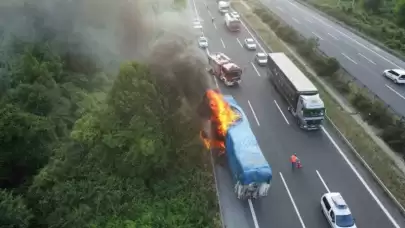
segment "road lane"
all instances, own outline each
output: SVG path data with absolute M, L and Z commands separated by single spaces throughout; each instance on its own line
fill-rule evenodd
M 395 86 L 393 82 L 381 76 L 383 70 L 388 69 L 405 67 L 405 63 L 388 53 L 382 51 L 363 39 L 353 34 L 349 31 L 315 13 L 314 11 L 292 0 L 259 0 L 289 24 L 306 37 L 318 37 L 321 50 L 329 56 L 335 57 L 350 74 L 373 91 L 377 95 L 387 104 L 391 106 L 396 111 L 405 117 L 405 100 L 401 98 L 398 94 L 405 96 L 405 86 L 396 86 L 395 91 L 398 93 L 394 93 L 383 85 L 387 84 Z M 295 17 L 291 17 L 292 13 Z
M 239 33 L 229 33 L 219 21 L 221 17 L 216 10 L 216 5 L 214 1 L 208 3 L 210 9 L 214 9 L 208 13 L 203 1 L 196 0 L 196 5 L 201 17 L 211 23 L 204 23 L 204 32 L 211 36 L 210 52 L 222 51 L 229 56 L 238 64 L 244 68 L 242 83 L 239 87 L 231 88 L 225 87 L 222 82 L 217 82 L 223 93 L 233 95 L 244 110 L 266 158 L 272 166 L 274 179 L 268 197 L 253 202 L 253 207 L 260 227 L 302 227 L 303 223 L 307 227 L 327 227 L 326 221 L 319 210 L 320 196 L 327 191 L 316 170 L 320 173 L 332 191 L 341 191 L 350 206 L 360 226 L 375 227 L 394 227 L 378 205 L 355 175 L 329 139 L 322 131 L 316 132 L 304 132 L 297 127 L 293 118 L 287 111 L 285 103 L 266 77 L 265 68 L 256 66 L 257 71 L 263 76 L 259 77 L 251 65 L 255 52 L 246 51 L 236 40 L 243 41 L 246 37 L 250 37 L 249 32 L 244 29 Z M 372 182 L 367 173 L 362 171 L 360 175 L 364 176 L 369 186 L 382 202 L 384 206 L 395 219 L 401 221 L 401 226 L 404 226 L 403 219 L 377 186 Z M 254 227 L 252 215 L 247 205 L 238 201 L 232 191 L 235 201 L 225 204 L 221 202 L 224 210 L 235 210 L 227 207 L 236 207 L 244 213 L 239 217 L 246 219 L 250 227 Z M 293 173 L 287 158 L 295 151 L 303 162 L 304 168 L 298 172 Z M 302 223 L 296 214 L 294 206 L 279 175 L 281 171 L 302 220 Z M 335 140 L 340 149 L 351 158 L 350 154 L 341 140 Z M 210 20 L 210 14 L 216 18 L 217 29 L 215 29 Z M 231 184 L 230 180 L 222 180 L 217 174 L 219 185 L 224 183 Z M 226 45 L 226 49 L 221 49 L 221 38 Z M 354 160 L 355 168 L 362 170 L 360 165 Z M 338 138 L 334 132 L 330 132 L 333 138 Z M 229 224 L 234 221 L 224 221 Z M 326 129 L 330 129 L 326 122 Z M 228 197 L 228 201 L 233 201 Z

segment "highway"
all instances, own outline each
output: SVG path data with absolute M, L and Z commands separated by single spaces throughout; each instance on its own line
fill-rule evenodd
M 266 6 L 299 32 L 306 37 L 315 37 L 319 39 L 320 49 L 326 54 L 337 59 L 346 70 L 362 84 L 366 86 L 397 112 L 405 117 L 405 86 L 397 85 L 382 76 L 382 72 L 387 69 L 392 69 L 405 68 L 405 63 L 399 59 L 374 45 L 339 25 L 329 20 L 310 8 L 308 8 L 294 0 L 259 0 Z
M 244 69 L 242 82 L 239 87 L 227 88 L 219 81 L 215 81 L 223 93 L 233 95 L 247 114 L 249 121 L 262 149 L 264 155 L 271 165 L 273 170 L 273 182 L 268 196 L 259 200 L 251 202 L 241 201 L 237 199 L 234 193 L 230 173 L 226 167 L 215 165 L 215 176 L 219 198 L 222 219 L 227 228 L 257 228 L 261 227 L 290 228 L 315 228 L 328 227 L 328 223 L 321 213 L 320 208 L 320 196 L 329 191 L 336 191 L 341 193 L 349 205 L 355 218 L 358 227 L 378 228 L 405 227 L 404 219 L 378 186 L 352 155 L 347 147 L 326 122 L 323 130 L 316 132 L 305 132 L 299 129 L 291 115 L 287 111 L 286 104 L 275 90 L 266 77 L 265 69 L 252 64 L 255 52 L 245 50 L 241 44 L 245 38 L 252 37 L 251 33 L 245 25 L 239 33 L 231 33 L 226 30 L 223 18 L 218 12 L 216 2 L 212 0 L 189 0 L 194 15 L 202 20 L 204 35 L 209 39 L 209 52 L 223 52 L 233 59 L 236 63 Z M 304 167 L 296 172 L 292 172 L 289 158 L 295 152 L 301 160 Z M 211 22 L 211 17 L 215 17 L 215 23 Z M 262 49 L 263 44 L 259 43 Z

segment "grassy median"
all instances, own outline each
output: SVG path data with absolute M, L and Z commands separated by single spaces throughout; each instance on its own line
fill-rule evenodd
M 253 13 L 255 6 L 255 2 L 250 0 L 245 1 L 232 2 L 233 8 L 239 12 L 252 29 L 256 31 L 267 45 L 271 47 L 274 52 L 285 52 L 296 64 L 313 82 L 319 90 L 326 107 L 328 115 L 333 122 L 351 143 L 386 186 L 391 191 L 401 204 L 405 206 L 405 178 L 401 171 L 396 166 L 388 155 L 375 143 L 358 123 L 352 118 L 350 113 L 346 112 L 332 96 L 326 92 L 325 88 L 315 78 L 316 76 L 308 72 L 306 67 L 300 63 L 292 52 L 295 52 L 294 47 L 287 47 L 263 21 Z

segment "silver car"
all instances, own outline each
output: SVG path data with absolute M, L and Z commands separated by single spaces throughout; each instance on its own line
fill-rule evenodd
M 202 48 L 207 48 L 208 46 L 208 41 L 206 37 L 202 36 L 200 38 L 199 36 L 198 43 L 199 47 Z
M 267 59 L 268 57 L 266 53 L 265 53 L 260 52 L 255 55 L 255 59 L 258 65 L 261 66 L 265 66 L 267 63 Z
M 256 50 L 256 45 L 255 41 L 251 38 L 246 38 L 244 41 L 244 46 L 249 50 Z

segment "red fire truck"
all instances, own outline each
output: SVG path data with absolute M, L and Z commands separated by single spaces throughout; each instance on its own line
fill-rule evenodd
M 210 67 L 210 73 L 217 77 L 218 78 L 225 83 L 226 86 L 231 86 L 240 84 L 241 80 L 242 70 L 239 66 L 232 62 L 230 58 L 224 54 L 222 53 L 212 53 L 208 55 L 208 59 Z

